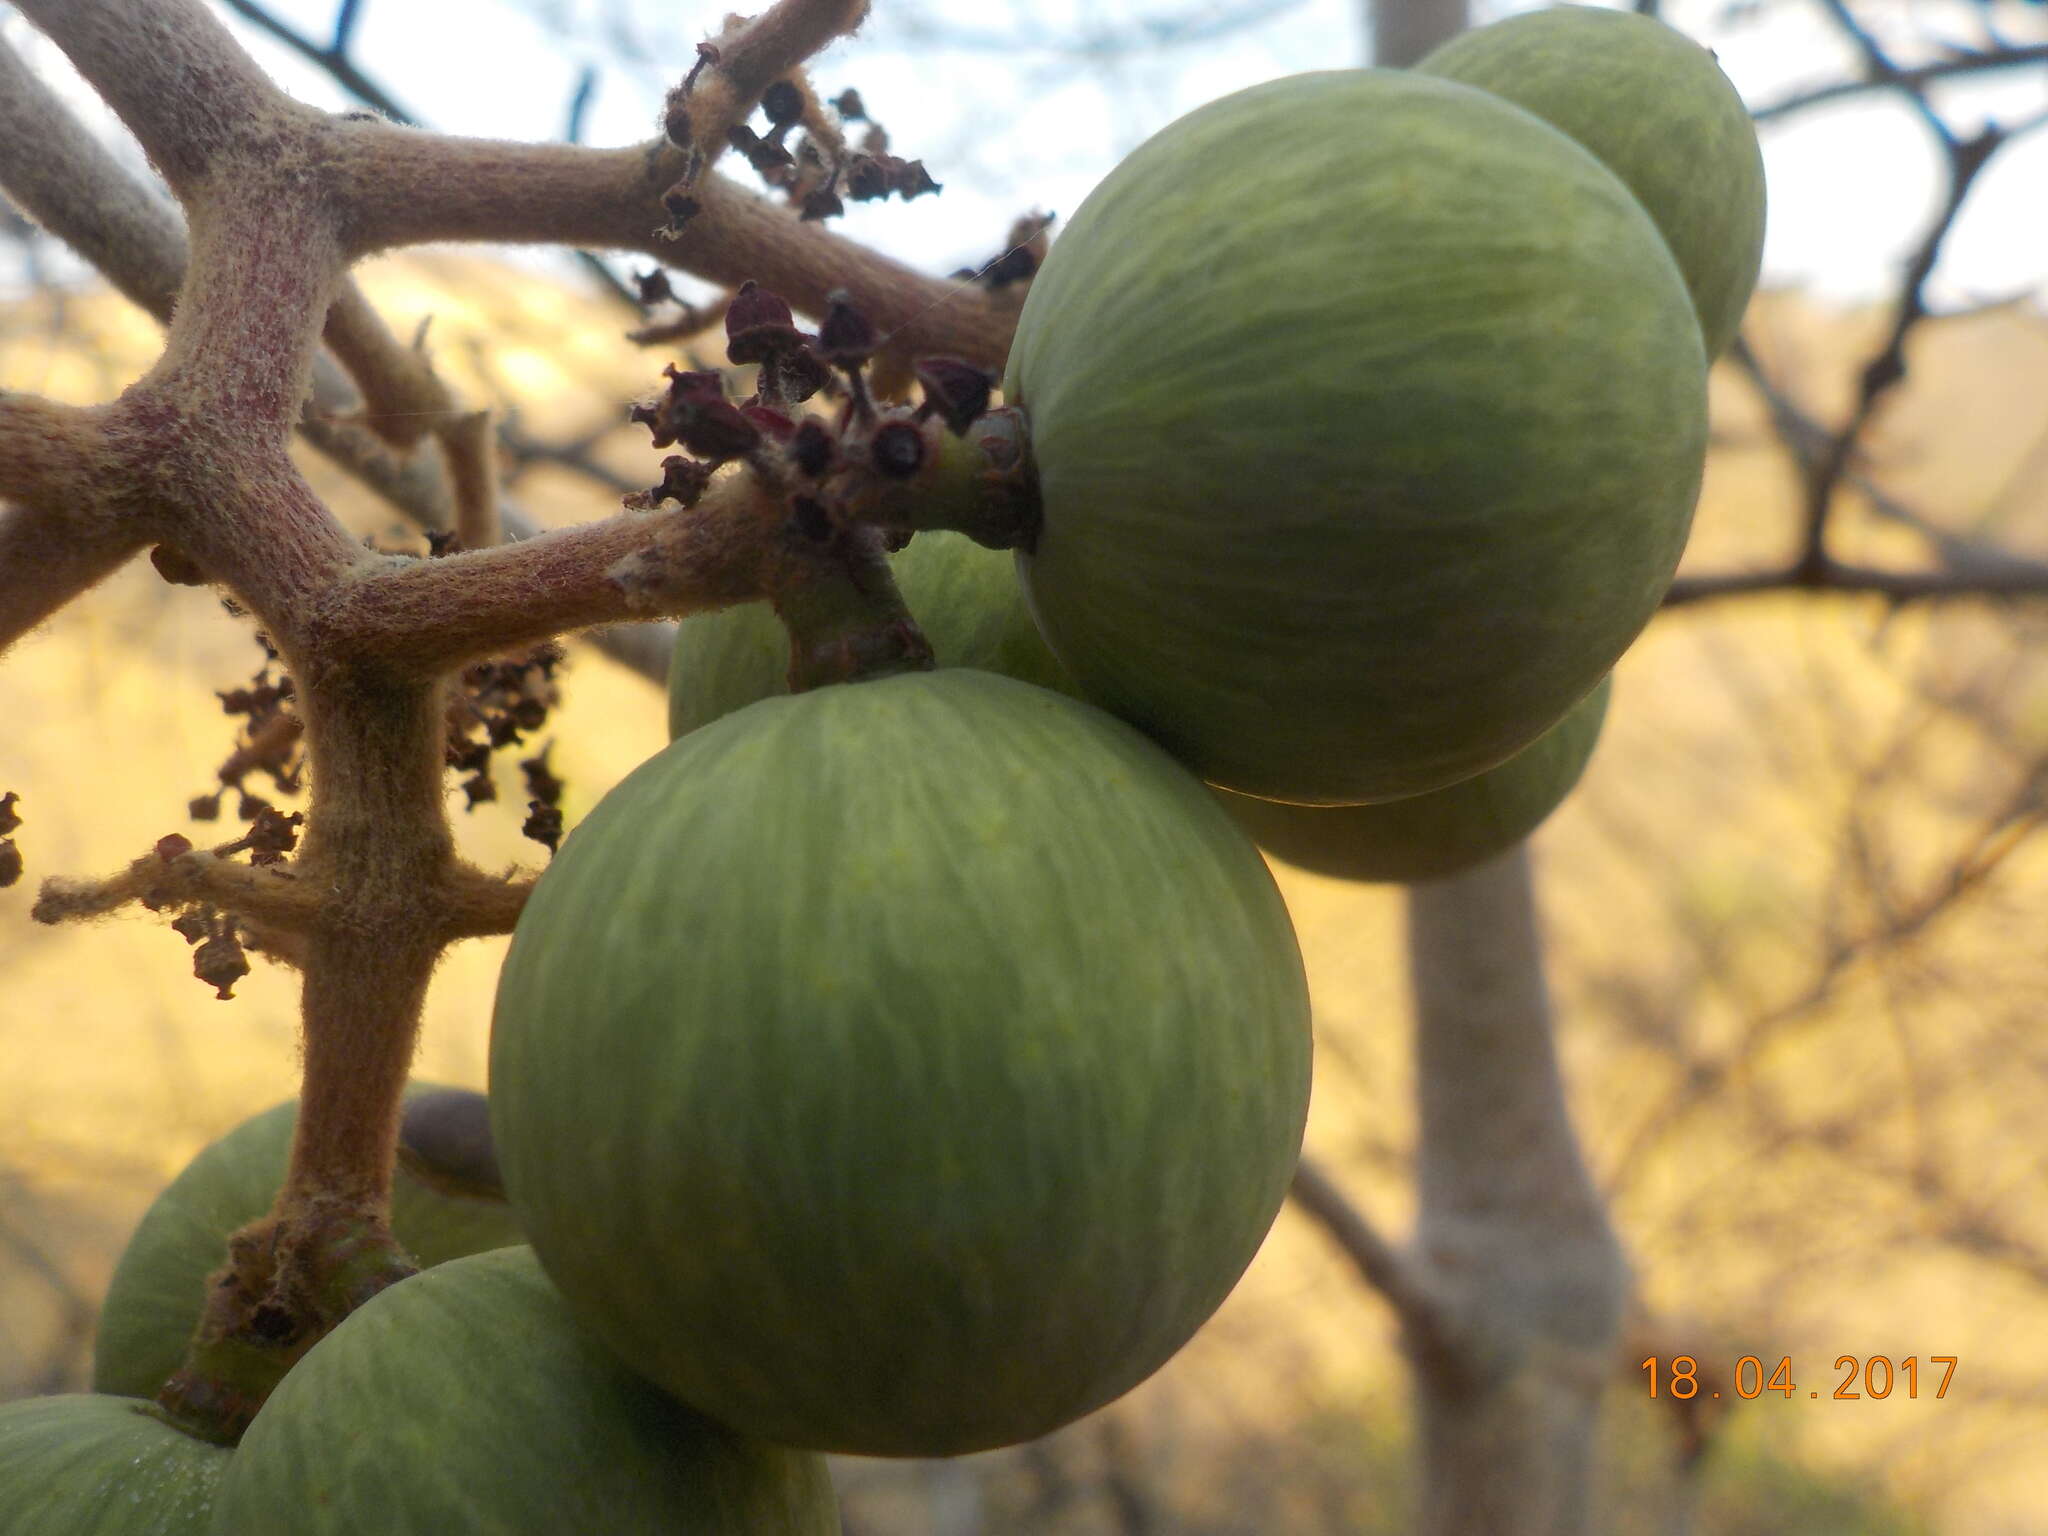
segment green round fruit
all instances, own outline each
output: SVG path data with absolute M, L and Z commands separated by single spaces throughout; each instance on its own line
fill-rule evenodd
M 1650 214 L 1676 257 L 1694 299 L 1709 359 L 1718 356 L 1734 338 L 1759 274 L 1765 224 L 1765 178 L 1760 146 L 1746 106 L 1709 51 L 1661 21 L 1634 12 L 1565 5 L 1513 16 L 1449 40 L 1415 66 L 1417 71 L 1478 86 L 1531 112 L 1586 146 L 1627 185 Z
M 922 531 L 890 559 L 899 590 L 942 666 L 961 666 L 997 672 L 1041 686 L 1074 693 L 1074 686 L 1044 643 L 1021 600 L 1012 559 L 953 531 Z M 787 694 L 791 644 L 786 629 L 766 602 L 752 602 L 683 620 L 679 627 L 669 673 L 669 726 L 672 739 L 757 700 Z
M 1318 873 L 1359 881 L 1411 883 L 1448 877 L 1502 853 L 1531 834 L 1576 785 L 1596 745 L 1608 705 L 1612 681 L 1604 678 L 1592 693 L 1538 740 L 1499 766 L 1447 788 L 1403 800 L 1372 805 L 1319 807 L 1285 804 L 1217 791 L 1227 809 L 1262 848 L 1284 861 Z
M 268 1212 L 284 1180 L 298 1106 L 289 1100 L 255 1116 L 203 1149 L 160 1195 L 144 1215 L 115 1268 L 98 1323 L 92 1385 L 97 1392 L 152 1399 L 181 1363 L 201 1311 L 208 1277 L 224 1263 L 227 1236 Z M 422 1266 L 524 1240 L 505 1203 L 441 1194 L 400 1169 L 394 1184 L 393 1231 L 399 1242 Z
M 1550 728 L 1607 673 L 1662 600 L 1684 542 L 1704 463 L 1706 370 L 1699 329 L 1680 271 L 1640 203 L 1592 154 L 1546 123 L 1477 88 L 1411 74 L 1366 70 L 1300 75 L 1242 91 L 1182 117 L 1134 152 L 1087 198 L 1031 285 L 1010 355 L 1005 390 L 1028 414 L 1044 524 L 1019 566 L 1039 628 L 1087 694 L 1152 734 L 1215 784 L 1272 799 L 1327 804 L 1388 800 L 1438 789 L 1500 763 Z
M 141 1400 L 92 1393 L 17 1400 L 0 1405 L 0 1531 L 7 1536 L 202 1536 L 209 1530 L 216 1490 L 232 1454 L 227 1449 L 193 1438 L 152 1415 Z
M 401 1281 L 357 1309 L 295 1365 L 263 1406 L 236 1451 L 217 1495 L 216 1536 L 286 1533 L 296 1536 L 550 1536 L 585 1532 L 616 1536 L 829 1536 L 841 1527 L 822 1458 L 748 1441 L 684 1408 L 626 1370 L 578 1326 L 528 1250 L 520 1246 L 456 1260 Z
M 538 1254 L 579 1315 L 637 1369 L 711 1416 L 774 1442 L 873 1455 L 943 1455 L 1041 1436 L 1117 1396 L 1155 1370 L 1210 1316 L 1253 1257 L 1281 1204 L 1299 1148 L 1309 1087 L 1309 1011 L 1300 954 L 1277 889 L 1257 852 L 1200 784 L 1140 734 L 1082 702 L 985 672 L 943 668 L 761 701 L 680 738 L 617 786 L 570 835 L 522 913 L 500 981 L 492 1041 L 490 1102 L 506 1187 Z

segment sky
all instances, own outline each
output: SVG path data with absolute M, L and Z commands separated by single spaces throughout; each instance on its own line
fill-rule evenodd
M 979 0 L 971 22 L 953 23 L 937 0 L 879 0 L 861 35 L 820 55 L 812 78 L 827 95 L 854 84 L 901 154 L 923 158 L 945 193 L 909 204 L 854 205 L 841 229 L 929 271 L 946 272 L 993 254 L 1013 217 L 1033 207 L 1067 214 L 1122 155 L 1173 117 L 1219 95 L 1284 73 L 1352 64 L 1365 52 L 1354 0 Z M 453 132 L 525 139 L 559 137 L 581 69 L 600 70 L 584 133 L 588 143 L 636 143 L 652 133 L 661 94 L 717 7 L 630 0 L 361 0 L 353 57 L 427 125 Z M 1871 94 L 1770 124 L 1763 131 L 1770 196 L 1764 279 L 1849 303 L 1885 296 L 1943 194 L 1943 161 L 1926 128 L 1899 98 Z M 2029 294 L 2048 302 L 2048 129 L 2002 151 L 1952 233 L 1931 290 L 1938 306 L 1956 308 Z M 1848 73 L 1850 57 L 1816 1 L 1671 0 L 1665 16 L 1717 50 L 1724 68 L 1754 108 Z M 1930 41 L 2048 43 L 2048 7 L 2035 0 L 1883 0 L 1857 9 L 1902 60 L 1928 56 Z M 2048 69 L 2038 66 L 1944 90 L 1938 100 L 1966 132 L 1988 118 L 2012 124 L 2048 112 Z M 228 22 L 275 78 L 300 99 L 335 109 L 355 104 L 331 80 L 255 28 L 230 16 Z M 270 0 L 273 14 L 321 39 L 332 25 L 336 0 Z M 27 50 L 48 79 L 62 79 L 62 59 L 0 4 L 0 32 Z M 1479 1 L 1481 20 L 1523 7 Z M 1048 37 L 1076 40 L 1067 52 L 1044 46 Z M 1249 25 L 1218 24 L 1252 11 Z

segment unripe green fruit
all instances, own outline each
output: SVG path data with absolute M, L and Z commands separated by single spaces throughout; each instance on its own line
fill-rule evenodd
M 1218 791 L 1227 809 L 1263 849 L 1298 867 L 1349 880 L 1406 883 L 1445 878 L 1502 853 L 1531 834 L 1576 785 L 1597 743 L 1611 693 L 1611 679 L 1603 679 L 1591 694 L 1538 740 L 1499 766 L 1447 788 L 1403 800 L 1363 806 L 1317 807 L 1284 804 Z
M 1216 784 L 1269 798 L 1327 804 L 1391 799 L 1438 789 L 1500 763 L 1550 728 L 1607 673 L 1662 600 L 1688 530 L 1705 452 L 1705 359 L 1690 297 L 1670 252 L 1635 196 L 1583 147 L 1524 111 L 1473 87 L 1403 72 L 1351 71 L 1298 76 L 1245 90 L 1182 117 L 1133 153 L 1088 197 L 1031 286 L 1009 361 L 1005 392 L 1028 413 L 1044 526 L 1019 565 L 1040 630 L 1089 696 L 1142 727 Z
M 951 531 L 926 531 L 890 558 L 893 573 L 905 602 L 932 647 L 938 664 L 993 671 L 1030 683 L 1071 693 L 1077 691 L 1039 636 L 1019 593 L 1012 558 Z M 757 601 L 686 619 L 679 627 L 668 678 L 670 736 L 676 738 L 750 703 L 787 693 L 791 641 L 769 604 Z
M 284 1181 L 297 1112 L 296 1101 L 286 1101 L 246 1121 L 202 1150 L 149 1207 L 117 1263 L 98 1322 L 92 1386 L 98 1392 L 152 1399 L 181 1364 L 203 1306 L 207 1278 L 224 1263 L 228 1235 L 269 1211 Z M 401 1168 L 394 1183 L 393 1234 L 422 1266 L 522 1241 L 514 1217 L 503 1202 L 453 1197 L 429 1188 Z
M 1209 1317 L 1252 1258 L 1282 1202 L 1299 1148 L 1309 1084 L 1309 1007 L 1298 948 L 1276 887 L 1255 850 L 1198 782 L 1128 726 L 1065 696 L 983 672 L 944 668 L 764 700 L 683 736 L 628 777 L 571 833 L 523 912 L 501 977 L 492 1043 L 490 1103 L 507 1190 L 541 1259 L 581 1317 L 637 1369 L 713 1417 L 775 1442 L 883 1456 L 957 1454 L 1040 1436 L 1117 1396 L 1155 1370 Z
M 1218 789 L 1213 791 L 1253 840 L 1270 853 L 1302 868 L 1353 880 L 1403 883 L 1445 877 L 1494 856 L 1530 834 L 1574 787 L 1597 742 L 1612 685 L 1605 679 L 1561 721 L 1505 763 L 1440 791 L 1371 806 L 1312 807 L 1262 800 Z M 954 534 L 920 534 L 895 561 L 903 594 L 942 663 L 982 669 L 1072 691 L 1073 686 L 1032 626 L 1009 557 Z M 752 605 L 683 621 L 669 681 L 672 733 L 677 736 L 752 702 L 786 692 L 779 659 L 787 644 L 784 630 L 765 604 Z
M 150 1414 L 141 1400 L 90 1393 L 26 1399 L 0 1404 L 0 1531 L 7 1536 L 203 1536 L 209 1529 L 216 1489 L 232 1453 L 188 1435 Z
M 1709 51 L 1661 21 L 1629 11 L 1564 5 L 1519 14 L 1451 39 L 1420 61 L 1415 70 L 1477 86 L 1529 110 L 1587 147 L 1630 188 L 1655 222 L 1677 260 L 1694 300 L 1709 359 L 1722 353 L 1735 336 L 1759 274 L 1765 224 L 1765 174 L 1755 129 L 1744 103 Z
M 625 1536 L 832 1536 L 840 1527 L 823 1459 L 745 1440 L 665 1397 L 620 1365 L 574 1321 L 527 1248 L 519 1247 L 455 1260 L 391 1286 L 352 1313 L 294 1366 L 263 1406 L 235 1452 L 217 1499 L 215 1536 L 566 1536 L 567 1532 Z

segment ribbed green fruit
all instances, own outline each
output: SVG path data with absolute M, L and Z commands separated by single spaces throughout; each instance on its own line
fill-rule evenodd
M 822 1458 L 748 1441 L 684 1408 L 626 1370 L 576 1324 L 528 1249 L 519 1246 L 457 1260 L 401 1281 L 356 1310 L 291 1369 L 244 1435 L 218 1493 L 214 1536 L 564 1536 L 568 1533 L 638 1536 L 831 1536 L 839 1530 L 836 1504 Z
M 1074 686 L 1045 645 L 1021 599 L 1011 556 L 984 548 L 958 532 L 919 532 L 890 562 L 901 593 L 941 666 L 963 666 L 993 671 L 1041 686 L 1074 693 Z M 767 603 L 755 602 L 685 619 L 679 626 L 668 679 L 670 736 L 677 737 L 759 699 L 786 694 L 791 645 L 786 630 Z
M 1719 355 L 1734 338 L 1758 277 L 1765 229 L 1765 178 L 1760 146 L 1746 106 L 1709 51 L 1657 19 L 1627 11 L 1565 5 L 1513 16 L 1449 40 L 1415 65 L 1417 71 L 1478 86 L 1534 113 L 1587 147 L 1631 189 L 1656 223 L 1677 260 L 1694 299 L 1709 359 Z
M 1575 786 L 1598 740 L 1612 685 L 1605 679 L 1561 721 L 1503 764 L 1442 790 L 1370 806 L 1301 806 L 1213 790 L 1223 805 L 1261 848 L 1299 867 L 1351 880 L 1406 883 L 1443 878 L 1497 855 L 1533 832 Z M 899 556 L 897 574 L 906 600 L 943 663 L 980 668 L 1071 691 L 1074 687 L 1031 624 L 1009 557 L 949 533 L 921 561 Z M 787 691 L 777 659 L 787 642 L 771 611 L 759 604 L 683 621 L 670 678 L 671 734 L 681 735 L 740 707 Z
M 95 1394 L 73 1394 L 0 1403 L 0 1531 L 7 1536 L 201 1536 L 209 1530 L 215 1492 L 231 1455 L 227 1449 L 193 1438 L 150 1415 L 140 1400 Z
M 1662 600 L 1689 527 L 1705 452 L 1705 357 L 1691 300 L 1671 253 L 1635 196 L 1584 148 L 1532 115 L 1476 88 L 1413 74 L 1365 70 L 1301 75 L 1240 91 L 1178 120 L 1134 152 L 1086 199 L 1031 286 L 1008 363 L 1005 392 L 1028 413 L 1044 526 L 1019 566 L 1039 628 L 1088 695 L 1145 729 L 1214 783 L 1270 799 L 1359 804 L 1435 790 L 1500 763 L 1550 728 L 1607 673 Z
M 1040 1436 L 1117 1396 L 1160 1366 L 1213 1312 L 1258 1249 L 1288 1186 L 1306 1115 L 1310 1051 L 1307 993 L 1294 933 L 1264 862 L 1200 784 L 1130 727 L 1065 696 L 983 672 L 944 668 L 762 701 L 684 736 L 626 778 L 570 835 L 522 914 L 500 981 L 491 1053 L 492 1116 L 507 1189 L 541 1259 L 580 1315 L 635 1367 L 713 1417 L 775 1442 L 882 1456 L 956 1454 Z
M 1531 834 L 1576 786 L 1599 738 L 1611 691 L 1611 679 L 1603 679 L 1592 693 L 1538 740 L 1499 766 L 1447 788 L 1411 798 L 1371 805 L 1320 807 L 1285 804 L 1217 791 L 1227 809 L 1262 848 L 1297 867 L 1356 881 L 1410 883 L 1448 877 L 1502 853 Z
M 298 1106 L 290 1100 L 252 1117 L 202 1150 L 149 1207 L 117 1263 L 98 1322 L 92 1384 L 97 1392 L 152 1398 L 181 1363 L 201 1310 L 207 1277 L 224 1263 L 227 1236 L 270 1210 L 285 1175 Z M 504 1203 L 447 1196 L 425 1186 L 401 1169 L 394 1186 L 393 1231 L 401 1245 L 423 1266 L 521 1241 L 515 1219 Z

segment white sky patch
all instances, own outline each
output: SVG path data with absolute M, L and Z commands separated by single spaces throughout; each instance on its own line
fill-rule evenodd
M 827 96 L 855 85 L 901 155 L 923 159 L 944 193 L 914 201 L 850 206 L 842 231 L 926 271 L 943 273 L 993 256 L 1012 219 L 1035 206 L 1067 216 L 1122 155 L 1168 121 L 1216 96 L 1292 72 L 1349 65 L 1364 52 L 1354 0 L 1302 0 L 1218 39 L 1080 58 L 1032 44 L 1034 39 L 1143 37 L 1148 22 L 1190 29 L 1251 1 L 1145 8 L 1125 0 L 986 0 L 959 22 L 930 0 L 911 8 L 881 0 L 861 37 L 831 47 L 813 64 L 813 81 Z M 591 144 L 637 143 L 653 132 L 664 85 L 688 66 L 690 46 L 722 6 L 688 8 L 613 0 L 364 0 L 351 56 L 401 103 L 441 131 L 527 140 L 560 137 L 577 78 L 587 63 L 600 71 L 584 134 Z M 1945 164 L 1928 129 L 1902 97 L 1866 94 L 1764 126 L 1770 193 L 1765 279 L 1846 302 L 1885 296 L 1945 192 Z M 1931 289 L 1938 308 L 2031 292 L 2048 300 L 2048 130 L 2001 151 L 1950 238 Z M 1804 86 L 1844 78 L 1855 56 L 1817 5 L 1784 0 L 1734 13 L 1719 0 L 1675 0 L 1666 16 L 1711 46 L 1752 107 L 1780 100 Z M 1932 36 L 1983 46 L 1995 27 L 2008 43 L 2048 42 L 2048 6 L 2027 0 L 1895 0 L 1860 12 L 1903 62 L 1929 56 Z M 2048 109 L 2048 69 L 2036 67 L 1942 88 L 1936 98 L 1964 134 L 1990 119 L 2013 124 Z M 221 16 L 271 75 L 300 100 L 335 110 L 356 104 L 327 75 L 224 9 Z M 2 8 L 0 28 L 72 100 L 97 107 L 48 45 Z M 278 18 L 323 43 L 333 23 L 335 0 L 271 0 Z M 648 58 L 621 60 L 599 31 L 622 16 L 640 32 Z M 1482 18 L 1527 7 L 1483 6 Z

